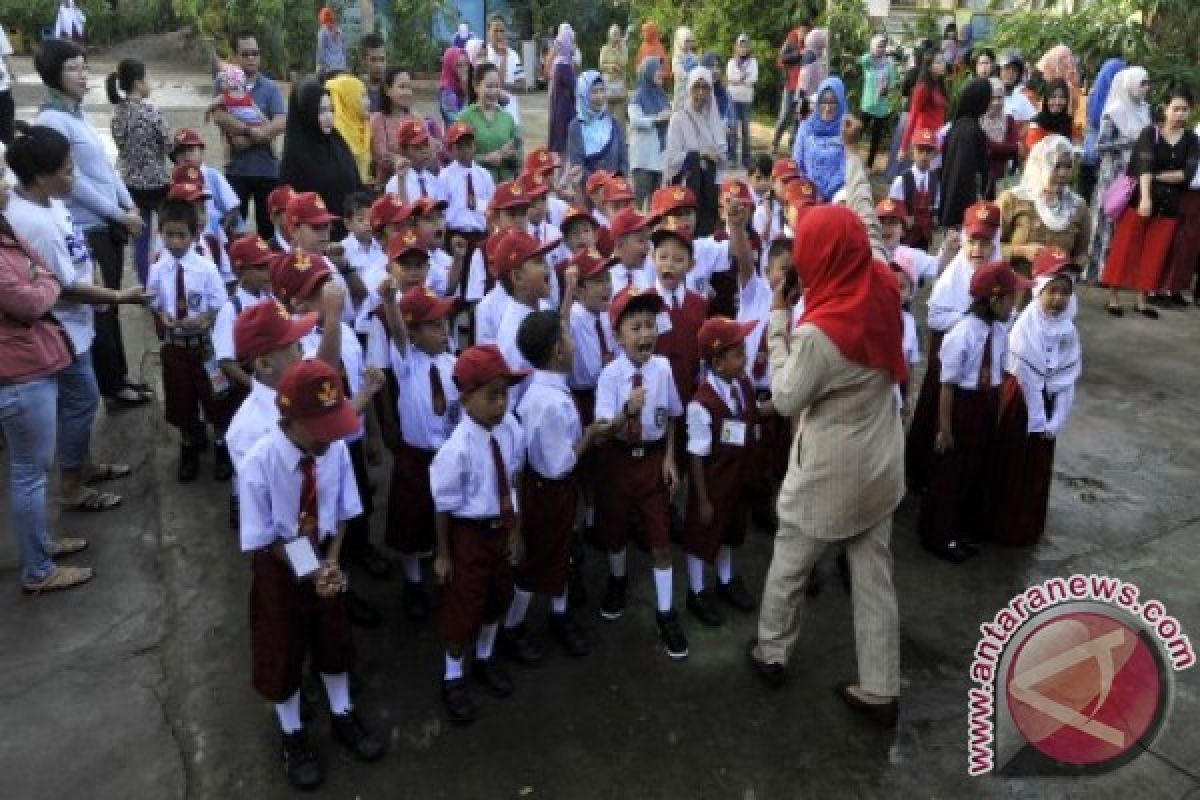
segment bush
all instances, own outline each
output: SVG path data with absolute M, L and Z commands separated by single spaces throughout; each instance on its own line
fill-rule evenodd
M 169 14 L 164 20 L 163 3 L 158 0 L 118 0 L 118 10 L 114 11 L 106 0 L 76 0 L 86 16 L 85 30 L 89 44 L 106 45 L 137 36 L 169 29 L 174 20 Z M 19 32 L 26 43 L 34 45 L 41 40 L 43 28 L 53 30 L 59 4 L 58 0 L 5 0 L 3 22 L 7 29 Z

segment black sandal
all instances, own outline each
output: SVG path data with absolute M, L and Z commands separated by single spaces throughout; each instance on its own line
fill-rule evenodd
M 1160 318 L 1160 314 L 1156 309 L 1149 307 L 1143 307 L 1141 308 L 1134 308 L 1135 311 L 1148 319 L 1156 320 Z
M 1106 305 L 1106 309 L 1107 313 L 1114 317 L 1124 317 L 1124 308 L 1118 304 L 1110 304 L 1112 303 Z

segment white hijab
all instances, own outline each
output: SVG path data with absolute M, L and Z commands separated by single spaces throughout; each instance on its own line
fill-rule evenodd
M 1069 140 L 1057 133 L 1045 137 L 1034 146 L 1026 161 L 1019 186 L 1012 190 L 1014 195 L 1033 204 L 1043 223 L 1051 230 L 1058 232 L 1066 230 L 1083 200 L 1067 186 L 1060 187 L 1058 207 L 1051 207 L 1047 202 L 1046 191 L 1050 184 L 1058 159 L 1065 154 L 1073 157 L 1073 148 Z
M 1148 72 L 1139 65 L 1120 70 L 1114 78 L 1101 116 L 1111 119 L 1123 139 L 1135 141 L 1144 128 L 1152 124 L 1152 116 L 1150 107 L 1144 97 L 1140 100 L 1135 99 L 1134 93 L 1139 90 L 1142 83 L 1148 79 Z
M 1033 299 L 1018 317 L 1009 335 L 1007 370 L 1015 374 L 1018 363 L 1023 363 L 1039 382 L 1032 389 L 1055 393 L 1071 387 L 1080 377 L 1082 366 L 1082 352 L 1080 339 L 1074 320 L 1077 309 L 1074 293 L 1066 310 L 1058 314 L 1048 315 L 1041 307 L 1040 294 L 1053 279 L 1065 276 L 1039 276 L 1033 290 Z
M 696 66 L 687 75 L 684 103 L 682 109 L 677 113 L 687 118 L 688 124 L 683 129 L 688 144 L 687 151 L 698 150 L 710 147 L 718 152 L 723 152 L 725 144 L 725 126 L 717 107 L 714 80 L 711 70 L 705 67 Z M 701 79 L 714 90 L 710 95 L 707 108 L 703 110 L 697 109 L 692 100 L 692 87 Z
M 944 315 L 962 315 L 970 308 L 972 301 L 970 290 L 970 283 L 975 270 L 966 254 L 966 244 L 964 243 L 952 261 L 945 268 L 933 286 L 927 304 L 930 327 L 937 329 L 934 324 L 936 317 Z M 993 250 L 985 263 L 1001 260 L 1000 240 L 998 230 L 993 243 Z

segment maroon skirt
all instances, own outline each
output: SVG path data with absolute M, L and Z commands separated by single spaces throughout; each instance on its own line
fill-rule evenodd
M 928 488 L 922 500 L 917 528 L 923 541 L 932 545 L 943 545 L 964 535 L 981 537 L 985 534 L 982 512 L 988 492 L 985 479 L 986 466 L 995 425 L 998 393 L 995 389 L 971 390 L 955 388 L 952 421 L 953 448 L 944 454 L 935 454 Z
M 990 458 L 988 484 L 992 500 L 987 518 L 992 528 L 990 538 L 998 544 L 1012 546 L 1025 546 L 1037 543 L 1044 533 L 1054 459 L 1055 441 L 1027 431 L 1027 410 L 1023 393 L 1015 377 L 1007 374 L 1001 390 L 999 417 Z
M 1160 283 L 1163 289 L 1173 292 L 1185 292 L 1193 287 L 1200 265 L 1200 190 L 1188 190 L 1180 196 L 1178 211 L 1178 226 L 1174 235 L 1164 269 L 1164 276 Z
M 926 490 L 934 459 L 934 442 L 936 434 L 940 388 L 940 348 L 944 334 L 940 331 L 930 331 L 930 342 L 926 370 L 919 391 L 906 441 L 905 459 L 906 479 L 911 492 L 918 494 Z

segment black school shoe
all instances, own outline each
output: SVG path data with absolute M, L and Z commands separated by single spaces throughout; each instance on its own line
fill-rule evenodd
M 557 642 L 572 658 L 580 658 L 586 656 L 590 651 L 589 642 L 569 611 L 561 614 L 551 613 L 549 617 L 548 632 L 550 638 Z
M 402 594 L 402 608 L 407 618 L 418 623 L 425 620 L 430 616 L 430 603 L 424 582 L 411 582 L 405 579 Z
M 293 787 L 303 791 L 310 791 L 318 787 L 323 781 L 323 770 L 308 741 L 305 731 L 302 729 L 292 733 L 282 733 L 282 756 L 284 772 Z
M 441 690 L 443 704 L 452 723 L 461 725 L 473 722 L 476 718 L 478 711 L 476 704 L 472 698 L 465 678 L 458 678 L 450 680 L 443 678 Z
M 840 699 L 866 719 L 882 728 L 891 729 L 896 727 L 898 720 L 898 700 L 894 698 L 884 703 L 873 703 L 865 702 L 849 691 L 852 682 L 844 682 L 835 687 L 835 693 Z
M 487 659 L 475 658 L 471 671 L 472 678 L 491 692 L 494 696 L 502 698 L 510 696 L 513 692 L 514 688 L 511 678 L 497 658 L 493 656 Z
M 177 478 L 179 482 L 190 482 L 195 480 L 198 475 L 199 469 L 199 450 L 195 445 L 183 444 L 180 449 L 180 459 L 177 472 Z
M 353 556 L 352 560 L 364 568 L 366 572 L 376 579 L 385 580 L 391 576 L 392 570 L 392 564 L 371 542 L 365 542 Z
M 757 639 L 751 639 L 748 643 L 746 650 L 747 659 L 756 676 L 770 689 L 779 689 L 786 683 L 786 669 L 784 665 L 773 662 L 764 662 L 755 655 L 757 644 Z
M 348 618 L 352 624 L 369 629 L 379 627 L 382 621 L 380 614 L 362 598 L 362 596 L 351 590 L 346 590 L 344 600 Z
M 360 761 L 371 762 L 379 760 L 385 754 L 386 746 L 383 740 L 367 730 L 356 713 L 351 710 L 343 714 L 331 714 L 331 731 L 334 740 L 341 744 Z
M 673 660 L 682 660 L 688 657 L 688 643 L 680 625 L 677 613 L 673 610 L 666 612 L 657 612 L 657 621 L 660 637 L 668 656 Z
M 233 474 L 233 467 L 227 446 L 223 441 L 218 441 L 214 446 L 214 479 L 221 482 L 230 480 Z
M 524 623 L 514 628 L 507 628 L 502 625 L 498 633 L 498 650 L 506 658 L 524 666 L 533 666 L 542 662 L 545 654 L 541 647 L 529 638 L 526 627 Z
M 690 613 L 706 626 L 711 627 L 719 627 L 722 623 L 723 619 L 716 604 L 714 595 L 711 590 L 706 589 L 699 592 L 689 591 L 686 600 L 686 607 Z
M 604 597 L 601 604 L 600 611 L 601 617 L 607 620 L 614 621 L 621 618 L 626 608 L 626 596 L 628 584 L 628 577 L 617 577 L 609 575 Z
M 746 587 L 740 576 L 735 576 L 727 583 L 718 582 L 715 589 L 716 596 L 721 600 L 738 611 L 745 613 L 753 611 L 756 607 L 755 600 Z

